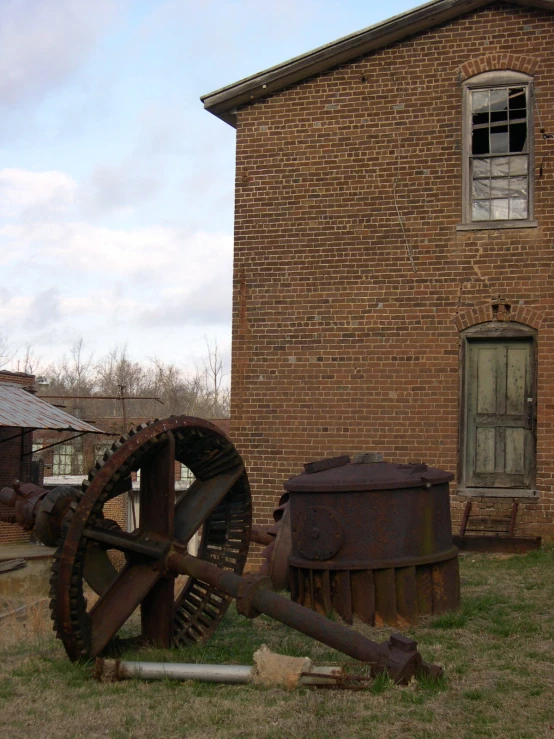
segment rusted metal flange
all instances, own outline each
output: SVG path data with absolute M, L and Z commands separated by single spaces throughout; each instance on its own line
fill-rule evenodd
M 236 601 L 236 608 L 239 613 L 249 619 L 253 619 L 259 616 L 260 612 L 254 607 L 253 602 L 256 593 L 261 589 L 273 590 L 272 579 L 259 574 L 251 573 L 243 576 L 240 584 Z

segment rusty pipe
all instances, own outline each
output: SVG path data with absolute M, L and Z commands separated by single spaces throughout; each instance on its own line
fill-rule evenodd
M 17 481 L 13 483 L 13 488 L 7 487 L 0 490 L 0 503 L 13 509 L 13 513 L 4 514 L 0 520 L 4 520 L 12 523 L 16 523 L 24 529 L 29 530 L 33 528 L 39 505 L 43 498 L 47 495 L 48 491 L 45 489 L 32 483 L 21 483 Z
M 275 541 L 275 536 L 274 536 L 267 532 L 266 528 L 256 525 L 252 525 L 250 538 L 251 542 L 257 543 L 266 546 L 270 544 Z
M 419 672 L 424 672 L 437 678 L 442 672 L 440 667 L 424 663 L 415 642 L 400 635 L 392 635 L 387 643 L 378 644 L 347 627 L 336 623 L 319 614 L 291 601 L 269 589 L 270 581 L 262 576 L 241 577 L 190 555 L 172 549 L 166 561 L 167 568 L 171 573 L 188 575 L 213 586 L 237 599 L 237 609 L 244 615 L 254 617 L 263 613 L 355 659 L 370 664 L 372 674 L 388 673 L 395 682 L 405 684 Z
M 16 492 L 13 488 L 5 487 L 0 490 L 0 503 L 9 507 L 14 507 L 17 496 Z

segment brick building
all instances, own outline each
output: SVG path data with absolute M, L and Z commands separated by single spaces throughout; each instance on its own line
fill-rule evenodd
M 247 463 L 259 520 L 266 520 L 286 478 L 298 472 L 306 460 L 359 451 L 382 451 L 388 461 L 422 461 L 457 473 L 452 495 L 455 524 L 468 497 L 489 511 L 520 502 L 516 534 L 554 538 L 554 367 L 554 269 L 552 265 L 554 214 L 554 1 L 537 0 L 508 3 L 471 0 L 437 0 L 203 97 L 206 109 L 237 129 L 231 435 Z

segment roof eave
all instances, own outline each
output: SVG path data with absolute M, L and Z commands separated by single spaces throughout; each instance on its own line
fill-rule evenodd
M 236 128 L 236 109 L 318 74 L 416 34 L 492 3 L 496 0 L 433 0 L 433 1 L 356 33 L 343 38 L 201 97 L 205 109 L 230 125 Z M 554 0 L 505 0 L 510 3 L 554 11 Z

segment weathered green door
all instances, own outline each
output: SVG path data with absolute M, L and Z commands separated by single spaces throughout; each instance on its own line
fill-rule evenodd
M 531 340 L 519 339 L 490 341 L 476 339 L 468 342 L 466 373 L 466 419 L 466 486 L 490 488 L 528 488 L 532 486 L 535 462 L 535 450 L 533 428 L 534 389 L 533 372 L 533 345 Z

